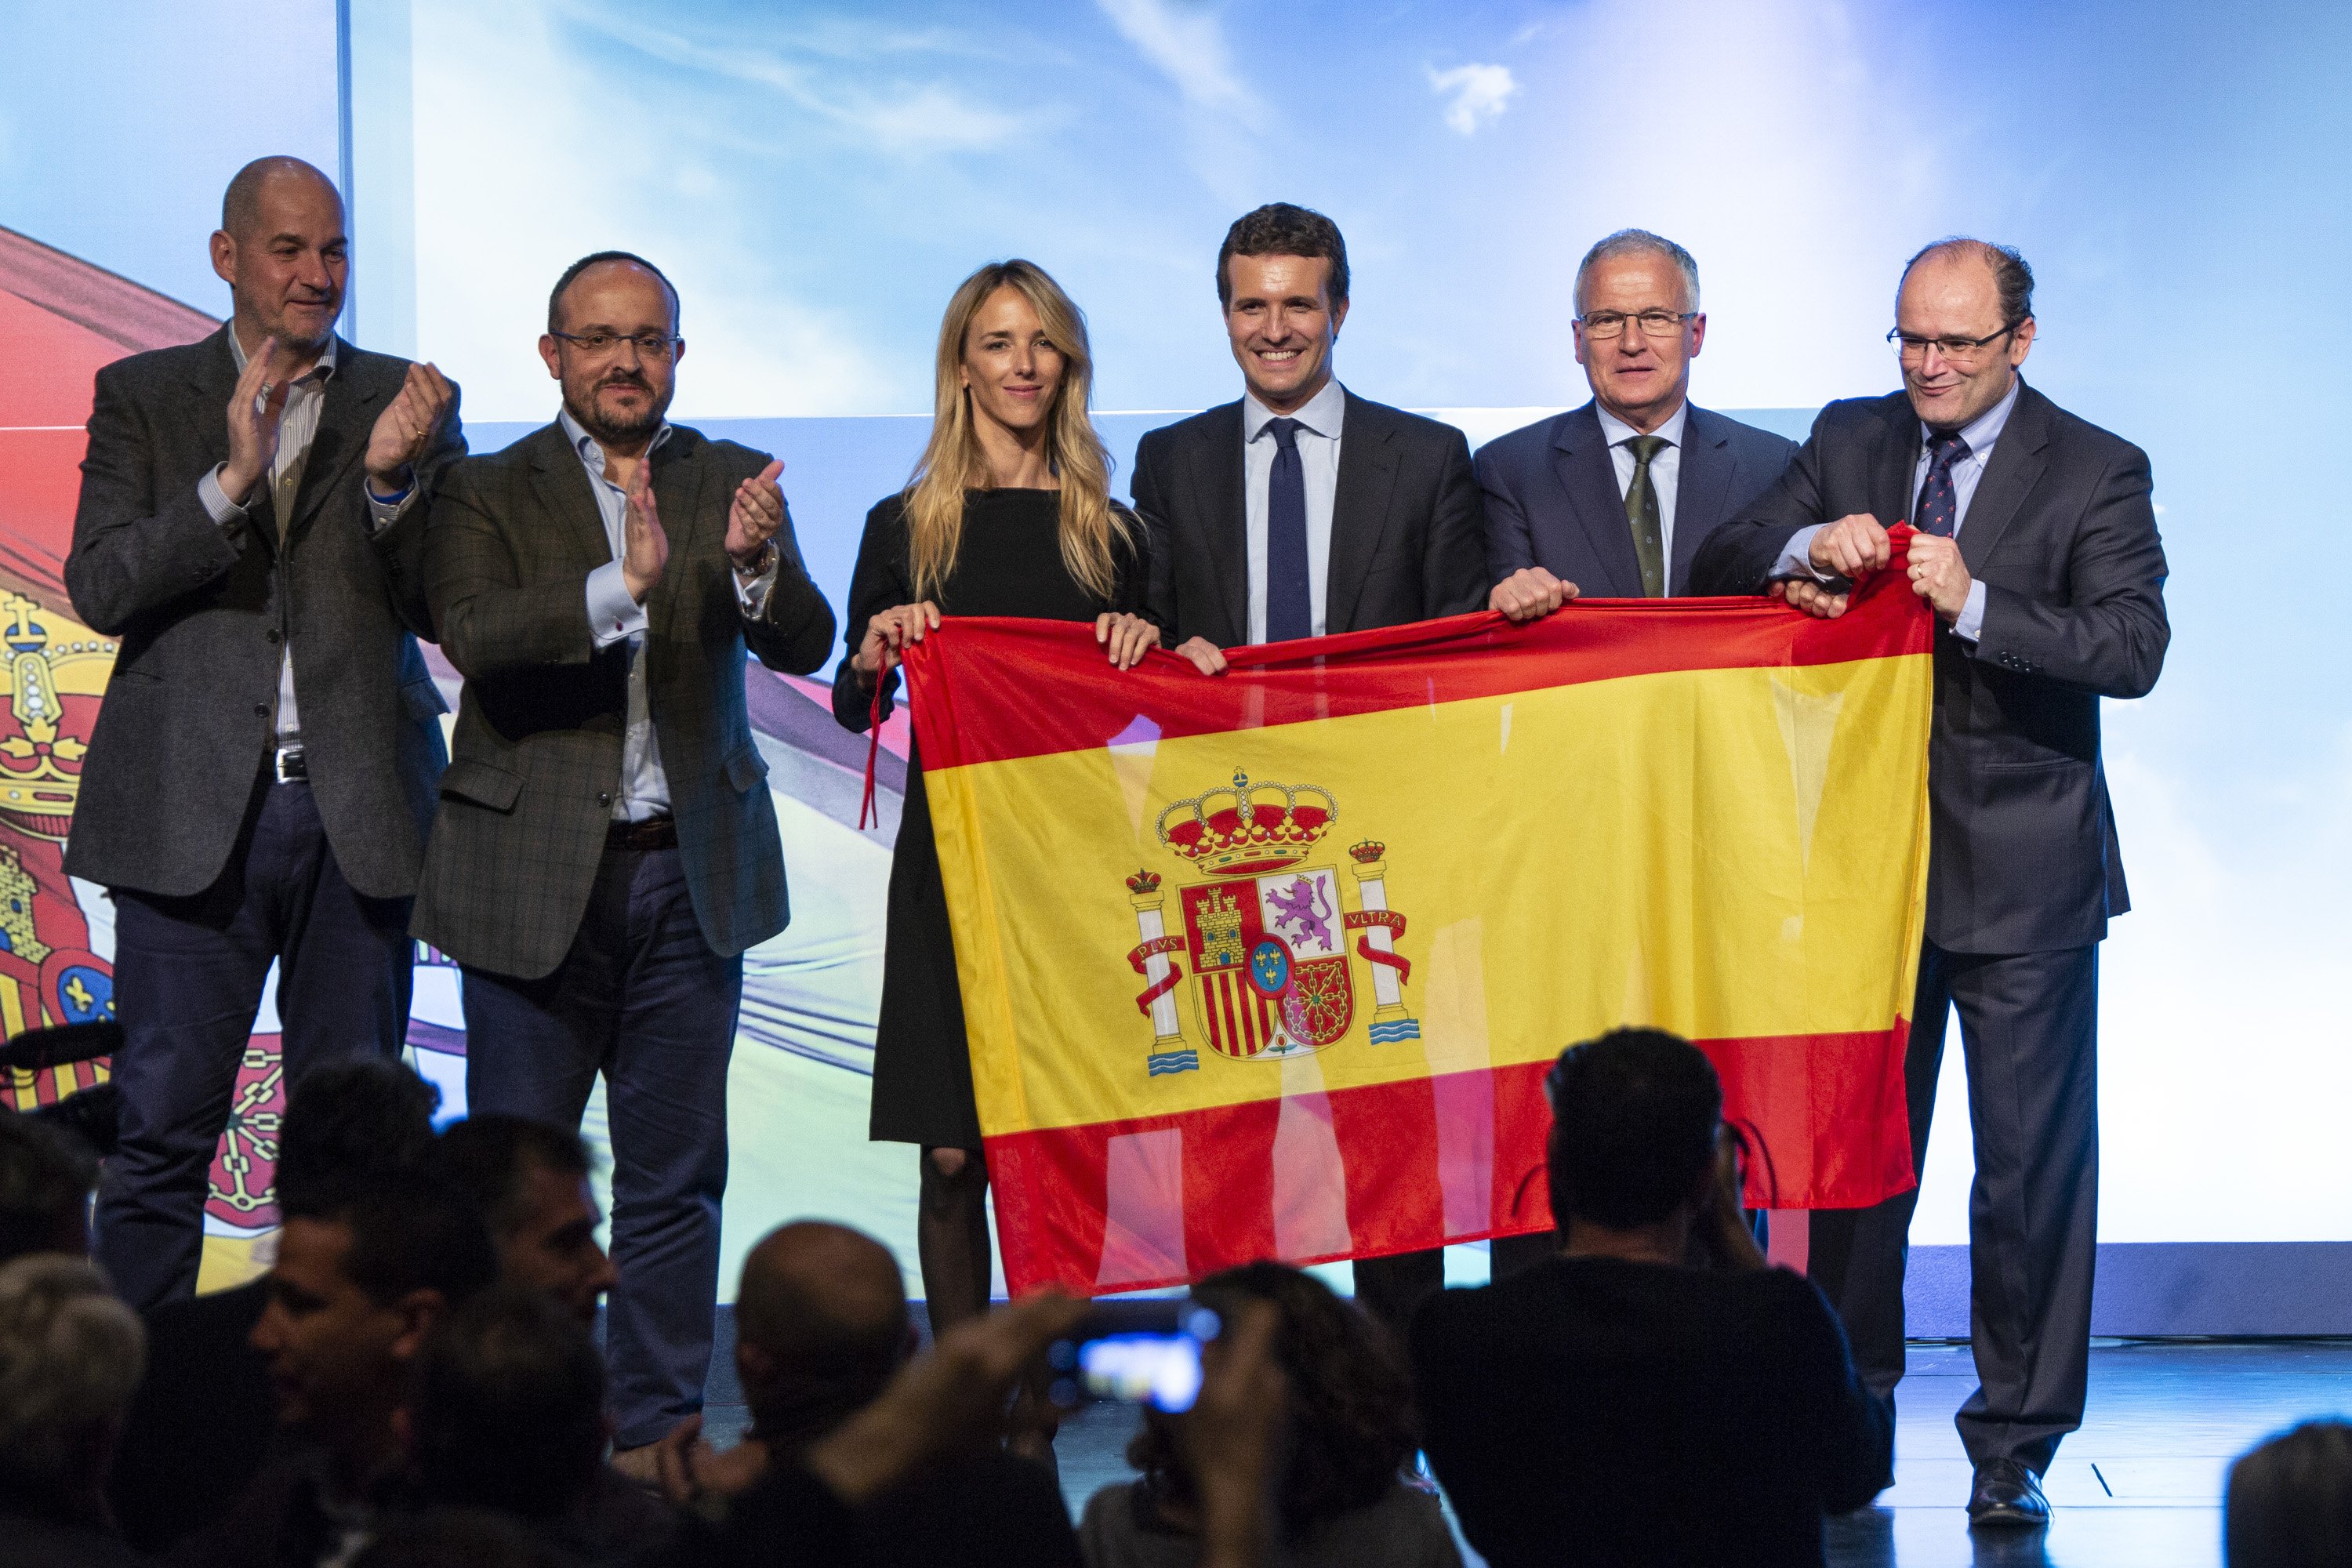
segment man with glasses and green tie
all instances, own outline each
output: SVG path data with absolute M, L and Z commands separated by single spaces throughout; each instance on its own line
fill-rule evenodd
M 1482 447 L 1475 466 L 1486 498 L 1491 607 L 1520 621 L 1547 613 L 1576 596 L 1654 597 L 1687 594 L 1690 563 L 1707 534 L 1778 479 L 1795 446 L 1782 437 L 1696 407 L 1687 401 L 1691 363 L 1703 348 L 1706 328 L 1696 262 L 1683 246 L 1644 230 L 1625 228 L 1597 242 L 1580 264 L 1575 282 L 1574 351 L 1593 395 L 1583 406 L 1514 431 Z
M 414 931 L 463 965 L 468 1108 L 576 1129 L 599 1073 L 604 1077 L 614 1155 L 611 1256 L 618 1276 L 606 1307 L 616 1464 L 650 1480 L 652 1444 L 700 1407 L 711 1344 L 727 1148 L 726 1087 L 747 949 L 783 929 L 789 914 L 778 824 L 746 710 L 745 652 L 786 673 L 811 674 L 831 655 L 835 616 L 802 565 L 772 458 L 666 420 L 685 345 L 670 283 L 643 258 L 609 251 L 576 262 L 555 285 L 539 352 L 562 392 L 558 420 L 502 451 L 455 466 L 436 500 L 426 549 L 427 588 L 444 647 L 467 680 L 414 917 Z
M 1937 616 L 1929 775 L 1931 847 L 1926 931 L 1906 1066 L 1915 1167 L 1924 1160 L 1948 1013 L 1960 1016 L 1976 1159 L 1971 1204 L 1972 1338 L 1979 1384 L 1956 1419 L 1975 1471 L 1969 1508 L 1973 1524 L 2036 1526 L 2049 1518 L 2038 1479 L 2084 1410 L 2096 1215 L 2096 952 L 2109 919 L 2129 908 L 2100 753 L 2100 699 L 2143 697 L 2158 680 L 2169 636 L 2148 460 L 2137 447 L 2059 408 L 2018 374 L 2035 340 L 2032 272 L 2014 249 L 1958 237 L 1927 247 L 1906 265 L 1892 331 L 1904 388 L 1884 397 L 1832 403 L 1775 488 L 1706 542 L 1693 567 L 1698 592 L 1779 595 L 1811 615 L 1841 615 L 1854 582 L 1890 564 L 1888 525 L 1913 524 L 1906 574 Z M 1812 1215 L 1810 1271 L 1843 1318 L 1864 1382 L 1888 1400 L 1904 1370 L 1903 1274 L 1916 1189 L 1870 1209 Z

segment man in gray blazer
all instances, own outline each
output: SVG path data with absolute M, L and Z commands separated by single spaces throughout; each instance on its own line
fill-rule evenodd
M 1814 615 L 1843 614 L 1851 581 L 1890 564 L 1889 524 L 1912 522 L 1906 574 L 1937 616 L 1928 783 L 1931 830 L 1926 927 L 1906 1066 L 1914 1165 L 1924 1163 L 1948 1014 L 1960 1016 L 1976 1155 L 1970 1216 L 1973 1351 L 1980 1384 L 1956 1416 L 1976 1474 L 1969 1509 L 1976 1523 L 2039 1526 L 2049 1515 L 2038 1479 L 2084 1412 L 2096 1223 L 2096 953 L 2110 920 L 2130 907 L 2101 762 L 2100 699 L 2144 697 L 2158 679 L 2170 634 L 2162 595 L 2167 573 L 2143 451 L 2053 405 L 2018 374 L 2034 341 L 2031 270 L 2013 250 L 1960 238 L 1927 247 L 1906 266 L 1893 329 L 1905 387 L 1884 397 L 1831 403 L 1778 484 L 1706 541 L 1692 570 L 1701 592 L 1779 594 Z M 1916 1188 L 1869 1209 L 1813 1215 L 1810 1272 L 1843 1317 L 1864 1382 L 1889 1399 L 1905 1369 L 1903 1279 Z
M 1486 503 L 1491 607 L 1521 620 L 1576 596 L 1654 597 L 1689 594 L 1690 563 L 1708 533 L 1773 483 L 1796 447 L 1786 438 L 1696 407 L 1688 401 L 1691 363 L 1702 351 L 1706 331 L 1696 261 L 1683 247 L 1645 230 L 1624 229 L 1602 238 L 1585 255 L 1575 279 L 1574 353 L 1587 374 L 1593 398 L 1582 406 L 1499 437 L 1481 448 L 1475 464 Z
M 194 1290 L 209 1169 L 273 959 L 286 1081 L 338 1055 L 400 1050 L 410 1001 L 409 910 L 444 754 L 440 700 L 415 643 L 432 633 L 420 563 L 430 496 L 446 467 L 463 454 L 455 388 L 433 368 L 358 350 L 333 335 L 350 267 L 341 201 L 326 176 L 297 159 L 269 157 L 242 169 L 227 189 L 211 259 L 233 295 L 230 324 L 198 343 L 125 358 L 99 373 L 66 583 L 80 617 L 121 645 L 86 760 L 65 868 L 109 889 L 115 905 L 115 1002 L 126 1036 L 112 1069 L 122 1096 L 121 1152 L 109 1162 L 98 1208 L 98 1252 L 118 1290 L 141 1309 Z
M 605 1321 L 619 1462 L 649 1477 L 651 1444 L 700 1407 L 710 1350 L 727 1154 L 726 1086 L 747 949 L 783 929 L 789 914 L 779 828 L 746 709 L 745 648 L 772 668 L 809 674 L 831 655 L 835 616 L 803 569 L 777 479 L 781 462 L 666 421 L 683 342 L 674 289 L 642 258 L 609 251 L 576 262 L 555 285 L 540 353 L 562 390 L 558 421 L 501 452 L 458 464 L 437 497 L 426 562 L 428 590 L 448 657 L 467 678 L 415 911 L 415 931 L 464 966 L 468 1108 L 576 1128 L 598 1074 L 604 1075 L 614 1156 L 611 1253 L 618 1274 Z

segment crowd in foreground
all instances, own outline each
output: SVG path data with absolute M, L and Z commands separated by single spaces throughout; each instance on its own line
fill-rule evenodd
M 1265 1564 L 1432 1568 L 1460 1562 L 1432 1476 L 1473 1547 L 1491 1563 L 1821 1563 L 1826 1517 L 1866 1505 L 1891 1479 L 1891 1415 L 1856 1379 L 1838 1321 L 1809 1281 L 1767 1264 L 1742 1219 L 1717 1076 L 1701 1053 L 1672 1035 L 1627 1029 L 1567 1050 L 1552 1071 L 1549 1183 L 1560 1229 L 1556 1255 L 1488 1288 L 1444 1292 L 1421 1309 L 1406 1344 L 1307 1273 L 1267 1260 L 1223 1271 L 1195 1289 L 1221 1316 L 1196 1403 L 1179 1415 L 1145 1405 L 1128 1455 L 1139 1478 L 1097 1490 L 1073 1526 L 1050 1458 L 1055 1411 L 1037 1369 L 1087 1308 L 1049 1293 L 1002 1307 L 922 1345 L 889 1250 L 855 1230 L 806 1221 L 776 1229 L 747 1256 L 738 1292 L 736 1362 L 752 1424 L 736 1446 L 715 1450 L 690 1419 L 658 1446 L 651 1477 L 614 1469 L 597 1309 L 615 1273 L 599 1244 L 588 1157 L 574 1133 L 509 1117 L 477 1117 L 433 1132 L 434 1091 L 399 1065 L 372 1060 L 318 1068 L 297 1086 L 284 1121 L 278 1180 L 284 1226 L 273 1268 L 255 1283 L 134 1314 L 86 1257 L 94 1154 L 52 1123 L 0 1114 L 0 1565 L 246 1564 L 313 1568 L 563 1568 L 591 1564 L 1086 1563 L 1087 1568 L 1237 1568 Z M 2231 1468 L 2226 1531 L 2231 1568 L 2295 1568 L 2352 1560 L 2352 1425 L 2313 1422 L 2257 1447 Z

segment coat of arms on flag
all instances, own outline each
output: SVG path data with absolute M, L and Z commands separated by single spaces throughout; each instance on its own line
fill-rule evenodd
M 1174 996 L 1189 963 L 1192 1024 L 1214 1053 L 1234 1059 L 1276 1058 L 1315 1050 L 1344 1038 L 1356 1017 L 1356 993 L 1346 932 L 1360 930 L 1356 953 L 1370 967 L 1375 1004 L 1367 1032 L 1375 1046 L 1419 1038 L 1420 1027 L 1402 1004 L 1411 963 L 1393 950 L 1406 921 L 1387 909 L 1385 845 L 1367 840 L 1349 849 L 1357 909 L 1343 910 L 1340 873 L 1329 865 L 1305 866 L 1338 818 L 1338 802 L 1321 786 L 1255 783 L 1237 770 L 1231 784 L 1168 805 L 1155 825 L 1160 844 L 1211 878 L 1181 887 L 1175 896 L 1181 929 L 1171 932 L 1160 877 L 1146 868 L 1126 879 L 1141 938 L 1128 961 L 1149 983 L 1136 1002 L 1155 1028 L 1147 1070 L 1153 1076 L 1198 1068 L 1198 1051 L 1186 1041 Z

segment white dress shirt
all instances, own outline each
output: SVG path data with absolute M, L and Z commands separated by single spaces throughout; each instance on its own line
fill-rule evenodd
M 1958 539 L 1974 495 L 2022 386 L 2021 378 L 2013 377 L 2009 391 L 1999 402 L 1958 432 L 1969 447 L 1969 456 L 1955 461 L 1950 469 L 1956 502 L 1952 538 Z M 1774 570 L 1774 577 L 1810 575 L 1825 582 L 1834 579 L 1811 568 L 1809 554 L 1811 540 L 1822 525 L 1814 525 L 1792 535 Z M 1972 580 L 1961 611 L 1951 626 L 1954 634 L 1972 643 L 1979 640 L 1986 601 L 1986 588 L 1982 580 Z M 1918 425 L 1920 448 L 1916 459 L 1911 494 L 1911 510 L 1916 516 L 1918 501 L 1933 462 L 1929 444 L 1935 433 L 1923 422 Z
M 1326 635 L 1328 572 L 1346 394 L 1335 378 L 1291 416 L 1301 424 L 1294 437 L 1303 468 L 1313 636 Z M 1266 599 L 1271 471 L 1279 446 L 1266 426 L 1277 416 L 1248 392 L 1243 400 L 1248 598 L 1247 641 L 1256 645 L 1266 641 Z
M 1675 505 L 1678 494 L 1679 463 L 1689 407 L 1685 400 L 1664 424 L 1651 433 L 1668 443 L 1651 460 L 1649 473 L 1659 512 L 1661 527 L 1662 563 L 1670 583 L 1673 571 Z M 1596 402 L 1593 406 L 1611 452 L 1621 501 L 1629 494 L 1638 458 L 1628 444 L 1641 434 Z
M 199 498 L 215 522 L 225 529 L 248 517 L 254 503 L 266 498 L 272 503 L 268 527 L 277 529 L 276 504 L 279 488 L 299 491 L 309 450 L 315 439 L 323 409 L 326 384 L 337 365 L 337 341 L 331 335 L 313 368 L 289 384 L 281 410 L 277 447 L 265 489 L 257 486 L 243 505 L 230 500 L 220 480 L 227 463 L 219 464 L 198 481 Z M 293 667 L 293 641 L 289 624 L 283 649 L 275 721 L 277 743 L 281 749 L 298 747 L 300 742 Z M 364 484 L 372 532 L 380 533 L 406 511 L 416 498 L 414 481 L 398 496 L 388 500 L 377 498 Z M 232 324 L 226 336 L 240 376 L 249 359 Z M 293 496 L 285 497 L 289 514 Z
M 647 618 L 646 607 L 630 595 L 623 568 L 627 503 L 625 490 L 607 477 L 607 458 L 601 445 L 564 409 L 558 421 L 583 463 L 614 559 L 592 570 L 586 580 L 585 602 L 593 644 L 600 648 L 625 640 L 630 649 L 625 737 L 620 779 L 611 816 L 617 821 L 646 821 L 670 815 L 671 798 L 650 715 L 644 653 Z M 780 551 L 760 575 L 747 580 L 739 570 L 734 575 L 739 605 L 747 619 L 762 615 L 781 563 Z M 670 437 L 673 428 L 665 422 L 640 459 L 646 462 Z

